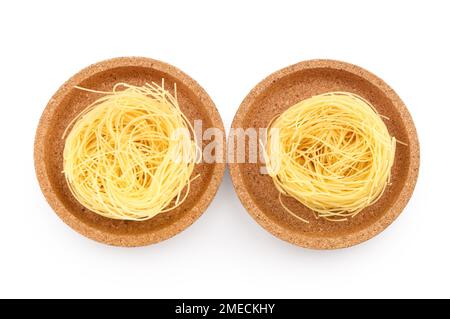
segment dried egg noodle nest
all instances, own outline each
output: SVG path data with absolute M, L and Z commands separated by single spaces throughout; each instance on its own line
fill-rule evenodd
M 141 221 L 149 219 L 158 214 L 169 211 L 180 205 L 188 195 L 196 158 L 197 146 L 191 125 L 179 108 L 176 96 L 176 86 L 174 96 L 164 89 L 164 80 L 161 86 L 154 83 L 138 87 L 123 83 L 116 84 L 111 92 L 102 92 L 81 88 L 83 90 L 103 95 L 76 117 L 66 129 L 63 137 L 67 135 L 63 154 L 64 160 L 63 166 L 65 178 L 74 197 L 84 206 L 93 212 L 108 218 Z
M 395 155 L 396 139 L 390 135 L 386 126 L 381 117 L 370 103 L 358 95 L 346 92 L 331 92 L 311 97 L 299 102 L 272 120 L 268 128 L 265 155 L 267 170 L 280 194 L 280 202 L 287 211 L 295 217 L 303 221 L 309 222 L 298 216 L 283 204 L 281 195 L 292 197 L 312 210 L 317 218 L 325 218 L 332 221 L 345 221 L 349 217 L 353 217 L 380 198 L 389 182 Z

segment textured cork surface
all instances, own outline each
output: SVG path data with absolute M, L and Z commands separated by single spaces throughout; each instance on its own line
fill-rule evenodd
M 330 60 L 312 60 L 299 63 L 275 72 L 261 82 L 249 93 L 240 106 L 232 124 L 232 128 L 267 127 L 271 119 L 299 101 L 317 94 L 333 91 L 346 91 L 356 93 L 371 102 L 380 114 L 390 117 L 385 122 L 391 135 L 409 146 L 397 144 L 395 161 L 392 171 L 391 184 L 377 203 L 365 209 L 356 216 L 345 222 L 333 222 L 322 219 L 315 219 L 311 211 L 293 198 L 285 198 L 284 203 L 294 212 L 311 222 L 309 224 L 299 221 L 284 210 L 278 199 L 278 193 L 270 176 L 260 174 L 261 161 L 255 164 L 228 164 L 235 189 L 241 201 L 252 217 L 263 227 L 277 237 L 303 247 L 318 249 L 331 249 L 348 247 L 366 241 L 379 233 L 392 223 L 405 207 L 413 192 L 418 175 L 419 165 L 419 143 L 415 127 L 407 108 L 397 94 L 381 79 L 369 72 L 357 66 L 342 62 Z
M 85 68 L 63 84 L 50 100 L 43 113 L 36 133 L 34 151 L 36 173 L 43 193 L 50 205 L 64 222 L 81 234 L 103 243 L 120 246 L 140 246 L 155 243 L 169 238 L 191 225 L 205 210 L 215 195 L 223 176 L 225 164 L 221 163 L 208 164 L 202 163 L 196 165 L 192 176 L 201 175 L 191 183 L 191 190 L 185 202 L 179 207 L 164 214 L 160 214 L 149 220 L 140 222 L 114 220 L 100 216 L 88 210 L 78 203 L 70 192 L 62 171 L 64 141 L 62 137 L 64 130 L 71 120 L 91 103 L 97 99 L 100 95 L 74 89 L 75 85 L 96 90 L 110 91 L 116 82 L 125 82 L 135 85 L 140 85 L 153 81 L 159 84 L 164 77 L 166 87 L 173 94 L 173 85 L 176 81 L 178 99 L 181 109 L 193 125 L 193 120 L 203 120 L 203 131 L 209 127 L 216 127 L 224 131 L 220 116 L 210 97 L 193 79 L 173 66 L 153 59 L 138 57 L 125 57 L 103 61 Z

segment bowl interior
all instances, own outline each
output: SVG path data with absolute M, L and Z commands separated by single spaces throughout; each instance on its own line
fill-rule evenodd
M 160 214 L 147 221 L 124 221 L 105 218 L 90 211 L 77 202 L 70 192 L 62 172 L 63 168 L 63 155 L 64 141 L 62 137 L 65 129 L 72 119 L 101 95 L 72 88 L 76 85 L 95 90 L 110 91 L 117 82 L 124 82 L 135 85 L 141 85 L 153 81 L 159 84 L 164 77 L 165 88 L 174 93 L 174 82 L 177 86 L 177 94 L 180 108 L 193 125 L 195 120 L 202 120 L 203 129 L 213 126 L 224 129 L 217 114 L 210 115 L 216 111 L 214 105 L 195 89 L 197 84 L 191 80 L 185 82 L 186 75 L 174 76 L 173 72 L 166 72 L 160 68 L 154 68 L 150 65 L 134 65 L 127 62 L 125 66 L 118 60 L 109 67 L 93 72 L 91 68 L 87 72 L 89 76 L 82 76 L 83 72 L 68 81 L 55 95 L 48 105 L 49 110 L 43 118 L 40 123 L 49 129 L 41 130 L 43 136 L 36 136 L 40 141 L 43 164 L 36 163 L 37 166 L 45 164 L 45 174 L 50 188 L 45 195 L 60 216 L 73 227 L 88 236 L 97 233 L 103 236 L 93 235 L 94 239 L 120 245 L 139 245 L 164 239 L 180 231 L 198 217 L 206 207 L 197 207 L 198 201 L 205 196 L 205 192 L 209 192 L 209 201 L 214 195 L 218 185 L 213 185 L 212 189 L 208 187 L 211 183 L 214 174 L 219 174 L 220 178 L 223 171 L 219 164 L 196 164 L 193 175 L 201 175 L 191 183 L 191 190 L 185 202 L 177 208 L 164 214 Z M 152 234 L 157 236 L 148 236 L 144 239 L 136 239 L 141 234 Z M 204 200 L 201 205 L 205 206 Z
M 244 101 L 234 122 L 232 127 L 253 128 L 266 128 L 271 119 L 299 101 L 317 94 L 333 91 L 346 91 L 355 93 L 365 98 L 372 103 L 379 113 L 389 118 L 385 122 L 391 135 L 409 146 L 398 144 L 390 184 L 379 201 L 365 209 L 356 216 L 345 222 L 332 222 L 322 218 L 316 219 L 311 211 L 293 198 L 283 197 L 283 202 L 294 212 L 310 222 L 308 224 L 298 220 L 285 211 L 278 199 L 279 194 L 270 176 L 261 174 L 260 167 L 264 165 L 259 158 L 258 163 L 232 164 L 232 171 L 237 170 L 239 174 L 232 173 L 234 182 L 243 184 L 241 200 L 254 217 L 265 227 L 276 234 L 280 233 L 283 238 L 301 245 L 316 248 L 334 248 L 333 245 L 344 246 L 352 243 L 337 243 L 332 240 L 362 231 L 381 220 L 399 198 L 407 181 L 411 167 L 411 148 L 417 146 L 410 129 L 411 123 L 405 123 L 404 110 L 400 110 L 397 103 L 390 98 L 387 93 L 387 88 L 381 87 L 374 82 L 376 78 L 372 75 L 368 76 L 361 75 L 360 70 L 353 72 L 351 68 L 334 67 L 320 62 L 317 66 L 300 67 L 276 73 L 259 84 Z M 321 238 L 332 239 L 328 244 L 313 240 Z

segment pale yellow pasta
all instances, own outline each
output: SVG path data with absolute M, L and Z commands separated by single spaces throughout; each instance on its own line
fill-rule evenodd
M 332 221 L 344 221 L 356 215 L 368 206 L 373 204 L 381 197 L 390 181 L 391 171 L 394 162 L 396 143 L 396 139 L 390 135 L 386 126 L 381 117 L 370 103 L 358 95 L 346 92 L 329 92 L 300 101 L 272 120 L 268 129 L 265 157 L 268 172 L 280 194 L 280 201 L 285 209 L 300 220 L 307 221 L 288 209 L 281 200 L 283 195 L 292 197 L 313 211 L 317 218 L 325 218 Z
M 77 88 L 102 96 L 77 116 L 67 128 L 63 137 L 67 136 L 64 149 L 64 174 L 71 192 L 78 202 L 91 211 L 108 218 L 139 221 L 147 220 L 161 213 L 169 211 L 182 204 L 189 192 L 195 163 L 197 146 L 191 125 L 179 108 L 176 96 L 172 96 L 164 87 L 164 80 L 160 86 L 153 82 L 140 87 L 118 82 L 111 92 L 102 92 L 81 88 Z

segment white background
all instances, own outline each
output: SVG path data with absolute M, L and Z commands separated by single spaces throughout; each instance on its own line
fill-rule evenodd
M 450 297 L 450 263 L 449 154 L 448 135 L 450 108 L 449 88 L 450 58 L 449 37 L 450 25 L 448 1 L 372 1 L 310 1 L 274 2 L 253 1 L 154 1 L 41 1 L 2 1 L 0 5 L 0 101 L 1 105 L 0 210 L 0 297 L 144 297 L 148 298 L 189 297 L 287 297 Z M 258 226 L 245 211 L 234 192 L 227 172 L 216 197 L 206 212 L 193 226 L 171 239 L 156 245 L 131 249 L 106 246 L 82 237 L 64 224 L 51 210 L 40 191 L 33 168 L 33 140 L 39 118 L 49 98 L 66 79 L 87 65 L 108 58 L 130 55 L 146 56 L 162 60 L 181 68 L 201 84 L 217 105 L 227 130 L 240 103 L 252 87 L 269 74 L 290 64 L 313 58 L 333 58 L 357 64 L 375 73 L 393 87 L 407 105 L 415 121 L 421 144 L 421 170 L 415 193 L 401 216 L 380 235 L 367 242 L 352 248 L 334 251 L 313 251 L 300 248 L 277 239 Z

